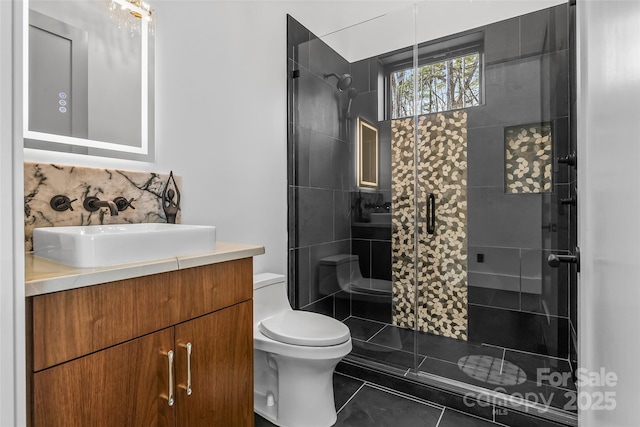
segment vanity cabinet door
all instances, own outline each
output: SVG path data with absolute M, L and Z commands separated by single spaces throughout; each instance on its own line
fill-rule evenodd
M 177 427 L 241 426 L 246 427 L 253 426 L 253 327 L 252 323 L 253 309 L 252 301 L 247 301 L 190 321 L 177 325 L 175 331 L 176 337 Z M 191 344 L 190 366 L 186 347 Z M 187 393 L 190 367 L 191 393 Z
M 51 427 L 146 426 L 174 426 L 175 406 L 168 406 L 169 369 L 167 352 L 174 348 L 174 328 L 169 328 L 38 372 L 33 375 L 33 426 Z

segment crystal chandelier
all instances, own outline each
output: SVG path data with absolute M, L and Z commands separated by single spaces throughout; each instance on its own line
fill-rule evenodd
M 130 31 L 132 37 L 136 34 L 140 34 L 145 25 L 151 33 L 154 34 L 154 23 L 152 16 L 154 12 L 151 8 L 149 4 L 141 0 L 111 0 L 110 6 L 111 16 L 118 21 L 119 27 L 123 27 Z

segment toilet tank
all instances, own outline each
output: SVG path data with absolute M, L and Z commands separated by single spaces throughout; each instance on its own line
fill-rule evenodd
M 285 276 L 271 273 L 262 273 L 254 275 L 253 299 L 254 309 L 254 323 L 257 323 L 264 319 L 272 316 L 286 310 L 292 310 L 287 295 L 287 285 Z
M 348 254 L 339 254 L 324 258 L 319 261 L 319 270 L 320 292 L 325 295 L 329 295 L 340 290 L 348 291 L 351 284 L 362 278 L 359 265 L 359 259 L 358 255 Z

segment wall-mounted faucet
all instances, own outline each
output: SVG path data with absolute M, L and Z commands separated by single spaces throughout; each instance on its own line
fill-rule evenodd
M 90 196 L 83 201 L 83 206 L 86 210 L 90 212 L 94 212 L 98 210 L 103 207 L 109 208 L 111 216 L 118 216 L 118 206 L 112 201 L 101 201 L 98 197 Z

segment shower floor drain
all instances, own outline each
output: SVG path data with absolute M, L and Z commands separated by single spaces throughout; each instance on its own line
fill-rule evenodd
M 472 378 L 493 385 L 511 386 L 520 384 L 526 381 L 526 373 L 516 365 L 503 359 L 485 355 L 468 355 L 459 359 L 458 363 L 459 369 Z

